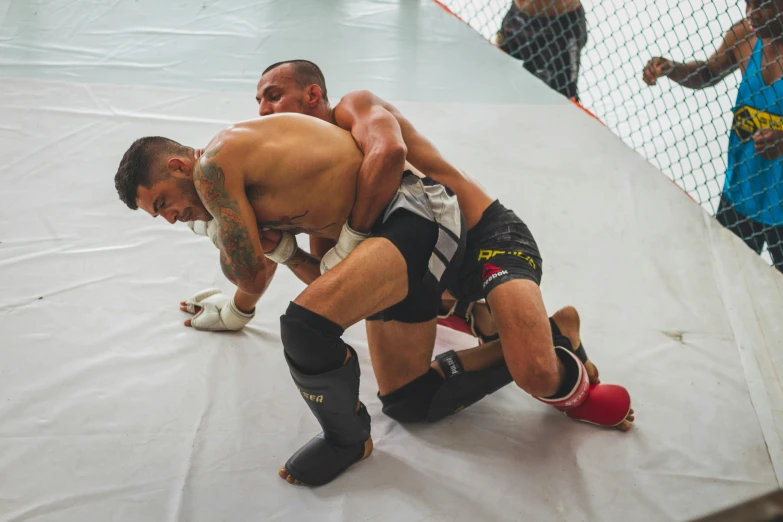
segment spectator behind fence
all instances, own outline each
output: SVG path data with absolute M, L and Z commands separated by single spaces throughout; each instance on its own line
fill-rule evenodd
M 524 68 L 542 80 L 553 89 L 567 97 L 578 100 L 577 82 L 579 70 L 581 52 L 587 41 L 587 29 L 584 10 L 579 0 L 515 0 L 511 5 L 496 36 L 498 46 L 508 54 L 523 61 Z
M 729 29 L 719 47 L 706 61 L 676 62 L 656 56 L 647 63 L 643 73 L 643 82 L 655 86 L 657 78 L 664 76 L 685 87 L 699 89 L 715 85 L 738 68 L 742 71 L 742 79 L 733 109 L 734 117 L 730 133 L 726 176 L 716 217 L 718 221 L 744 240 L 749 247 L 761 254 L 765 241 L 775 266 L 783 273 L 783 65 L 783 0 L 747 0 L 746 18 Z

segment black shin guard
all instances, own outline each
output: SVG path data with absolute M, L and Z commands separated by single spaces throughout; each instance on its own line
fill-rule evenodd
M 281 337 L 286 355 L 299 371 L 308 374 L 318 374 L 338 368 L 342 366 L 347 356 L 347 345 L 342 341 L 341 337 L 344 332 L 341 326 L 326 318 L 295 303 L 291 302 L 288 307 L 285 314 L 281 316 Z
M 427 419 L 431 423 L 460 411 L 477 402 L 486 396 L 514 381 L 506 364 L 476 371 L 465 371 L 456 352 L 452 350 L 436 356 L 436 360 L 446 376 L 444 383 L 437 391 L 432 399 Z
M 394 391 L 386 395 L 377 394 L 383 405 L 382 411 L 389 417 L 401 423 L 421 422 L 427 419 L 432 398 L 445 381 L 436 370 L 430 368 L 428 372 Z
M 390 394 L 379 397 L 383 405 L 383 413 L 400 422 L 435 422 L 464 409 L 513 381 L 508 368 L 504 365 L 476 371 L 465 372 L 456 352 L 449 351 L 435 358 L 446 376 L 445 379 L 434 369 Z
M 286 356 L 292 377 L 300 392 L 324 431 L 298 450 L 288 461 L 285 466 L 291 476 L 308 485 L 314 486 L 326 484 L 364 456 L 365 442 L 370 438 L 370 417 L 363 404 L 358 403 L 360 375 L 360 369 L 356 352 L 341 340 L 336 330 L 328 331 L 322 328 L 332 322 L 310 311 L 311 317 L 296 311 L 292 314 L 290 306 L 285 316 L 281 316 L 281 330 Z M 317 364 L 307 358 L 319 350 L 331 352 L 325 356 L 312 355 Z M 338 352 L 342 354 L 336 368 L 325 369 L 336 362 Z M 351 358 L 343 365 L 347 351 L 351 351 Z
M 552 332 L 553 342 L 554 346 L 559 346 L 564 347 L 572 351 L 584 365 L 587 362 L 588 358 L 585 350 L 582 344 L 574 350 L 570 339 L 563 334 L 553 319 L 550 316 L 549 320 Z

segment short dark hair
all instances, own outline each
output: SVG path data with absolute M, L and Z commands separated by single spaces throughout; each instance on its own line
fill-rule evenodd
M 161 178 L 161 172 L 153 172 L 153 163 L 160 154 L 167 153 L 183 153 L 187 148 L 175 141 L 162 137 L 154 136 L 140 138 L 133 142 L 123 156 L 114 179 L 116 189 L 121 200 L 132 210 L 136 210 L 138 206 L 136 200 L 139 185 L 149 188 Z
M 322 92 L 322 97 L 324 101 L 328 102 L 327 89 L 324 76 L 318 65 L 310 61 L 302 59 L 295 59 L 275 63 L 266 68 L 263 72 L 262 76 L 268 72 L 280 66 L 288 64 L 292 65 L 296 80 L 299 87 L 303 88 L 309 85 L 315 84 L 319 86 Z

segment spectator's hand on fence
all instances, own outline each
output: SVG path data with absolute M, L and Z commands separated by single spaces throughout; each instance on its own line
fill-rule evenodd
M 783 130 L 767 129 L 759 129 L 753 136 L 755 147 L 755 151 L 764 158 L 768 160 L 773 160 L 783 156 Z
M 649 85 L 656 85 L 657 78 L 667 75 L 674 67 L 674 62 L 665 58 L 659 57 L 654 57 L 649 60 L 643 71 L 643 81 Z

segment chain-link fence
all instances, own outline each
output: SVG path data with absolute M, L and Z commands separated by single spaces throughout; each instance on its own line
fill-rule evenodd
M 783 0 L 709 0 L 703 1 L 651 0 L 620 1 L 573 0 L 439 0 L 445 6 L 502 50 L 521 60 L 522 65 L 565 96 L 577 99 L 618 135 L 754 248 L 783 271 L 783 157 L 783 147 L 770 146 L 780 129 L 783 136 L 783 81 L 777 81 L 783 73 L 783 44 L 776 45 L 776 37 L 783 38 Z M 656 62 L 657 73 L 669 71 L 669 78 L 658 78 L 653 86 L 643 81 L 643 71 L 653 57 L 663 57 L 678 63 L 704 61 L 716 52 L 728 33 L 738 38 L 722 59 L 745 59 L 741 66 L 715 84 L 715 62 L 710 68 L 680 65 L 671 70 L 671 62 Z M 731 182 L 725 186 L 727 171 Z M 737 101 L 738 87 L 743 98 Z

